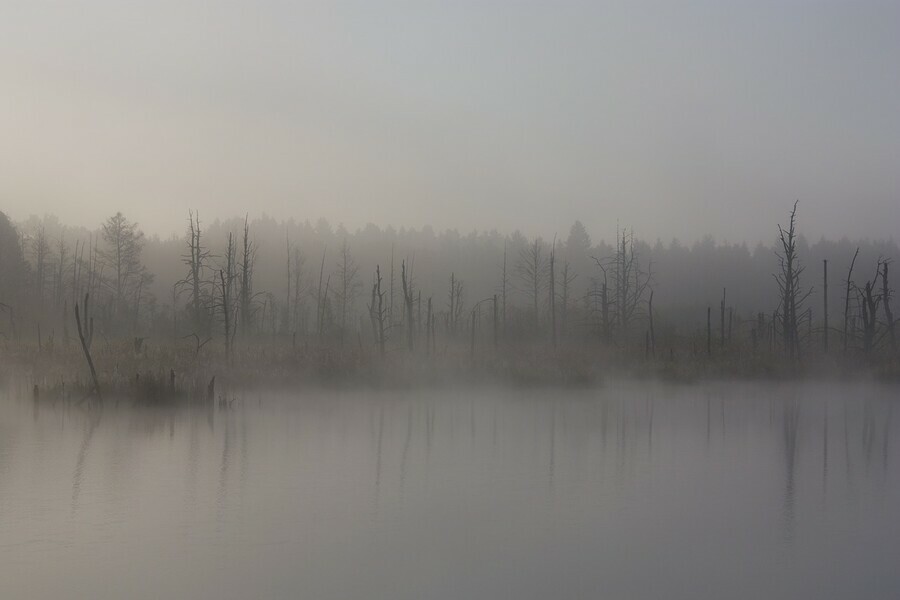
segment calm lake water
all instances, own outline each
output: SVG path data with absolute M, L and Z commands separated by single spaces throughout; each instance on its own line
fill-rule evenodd
M 477 389 L 463 391 L 251 393 L 237 397 L 230 408 L 192 409 L 113 407 L 85 410 L 0 393 L 0 598 L 200 598 L 419 599 L 728 598 L 899 598 L 900 594 L 900 413 L 897 387 L 854 384 L 715 384 L 669 388 L 654 384 L 622 383 L 581 391 Z

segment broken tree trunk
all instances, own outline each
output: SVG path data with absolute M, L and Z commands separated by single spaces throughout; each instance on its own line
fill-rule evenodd
M 84 309 L 85 327 L 82 326 L 81 310 L 77 303 L 75 305 L 75 314 L 77 329 L 82 349 L 89 367 L 94 387 L 98 400 L 102 401 L 102 397 L 95 367 L 90 352 L 90 342 L 93 337 L 93 318 L 88 318 L 88 310 L 89 294 L 85 294 L 84 305 Z M 87 338 L 85 334 L 87 329 Z
M 856 259 L 859 252 L 859 247 L 858 247 L 853 257 L 848 273 L 846 283 L 845 307 L 844 314 L 843 341 L 844 351 L 846 353 L 848 349 L 848 344 L 849 340 L 848 331 L 849 311 L 850 305 L 851 278 Z

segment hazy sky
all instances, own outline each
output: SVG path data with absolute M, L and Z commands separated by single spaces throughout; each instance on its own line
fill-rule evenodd
M 900 237 L 900 2 L 550 2 L 449 1 L 367 2 L 46 0 L 0 0 L 0 208 L 16 219 L 48 212 L 68 222 L 93 226 L 119 208 L 150 232 L 183 231 L 189 206 L 206 218 L 244 214 L 341 222 L 351 229 L 366 223 L 509 230 L 564 235 L 574 218 L 582 219 L 596 238 L 614 236 L 615 220 L 634 226 L 641 237 L 693 239 L 707 232 L 731 241 L 769 239 L 795 199 L 800 200 L 806 235 Z

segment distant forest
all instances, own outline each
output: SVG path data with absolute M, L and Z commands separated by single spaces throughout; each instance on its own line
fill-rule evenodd
M 589 231 L 579 220 L 557 238 L 531 238 L 517 232 L 381 228 L 372 224 L 352 232 L 324 221 L 277 221 L 269 217 L 207 221 L 192 211 L 171 217 L 183 220 L 185 234 L 167 239 L 144 235 L 139 226 L 120 212 L 91 230 L 64 225 L 51 215 L 14 224 L 0 212 L 0 333 L 7 340 L 25 340 L 43 344 L 73 337 L 72 308 L 88 294 L 97 336 L 167 339 L 195 336 L 198 341 L 227 334 L 230 342 L 271 335 L 309 342 L 404 348 L 411 338 L 468 331 L 477 316 L 479 329 L 490 328 L 491 314 L 507 339 L 560 341 L 598 339 L 644 341 L 651 327 L 655 336 L 693 336 L 715 325 L 716 332 L 757 329 L 760 339 L 771 321 L 784 326 L 784 247 L 778 224 L 787 227 L 790 209 L 772 219 L 772 244 L 722 243 L 709 236 L 691 243 L 641 239 L 640 229 L 606 223 L 601 231 Z M 889 261 L 900 253 L 892 240 L 807 240 L 802 236 L 802 211 L 794 241 L 796 262 L 787 282 L 800 304 L 789 322 L 803 337 L 824 334 L 824 262 L 828 262 L 830 282 L 827 292 L 835 345 L 846 328 L 852 328 L 849 345 L 886 343 L 887 328 L 893 329 L 881 307 L 889 308 L 892 294 L 887 278 Z M 879 322 L 876 339 L 863 340 L 867 319 Z

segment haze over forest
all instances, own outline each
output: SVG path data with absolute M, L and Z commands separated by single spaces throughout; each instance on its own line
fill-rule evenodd
M 0 208 L 18 223 L 32 215 L 56 214 L 66 224 L 92 228 L 119 209 L 151 236 L 180 234 L 186 209 L 196 209 L 208 223 L 249 213 L 252 219 L 324 219 L 353 231 L 371 222 L 380 226 L 513 232 L 552 239 L 580 219 L 595 239 L 613 239 L 616 221 L 634 227 L 641 239 L 692 243 L 708 234 L 720 242 L 771 243 L 773 221 L 795 200 L 801 201 L 806 237 L 890 239 L 900 228 L 900 69 L 899 3 L 893 2 L 566 2 L 371 3 L 367 2 L 238 2 L 164 1 L 142 6 L 108 0 L 67 3 L 31 0 L 6 2 L 0 29 Z
M 400 600 L 607 598 L 690 600 L 900 599 L 900 304 L 900 0 L 0 0 L 0 598 Z

